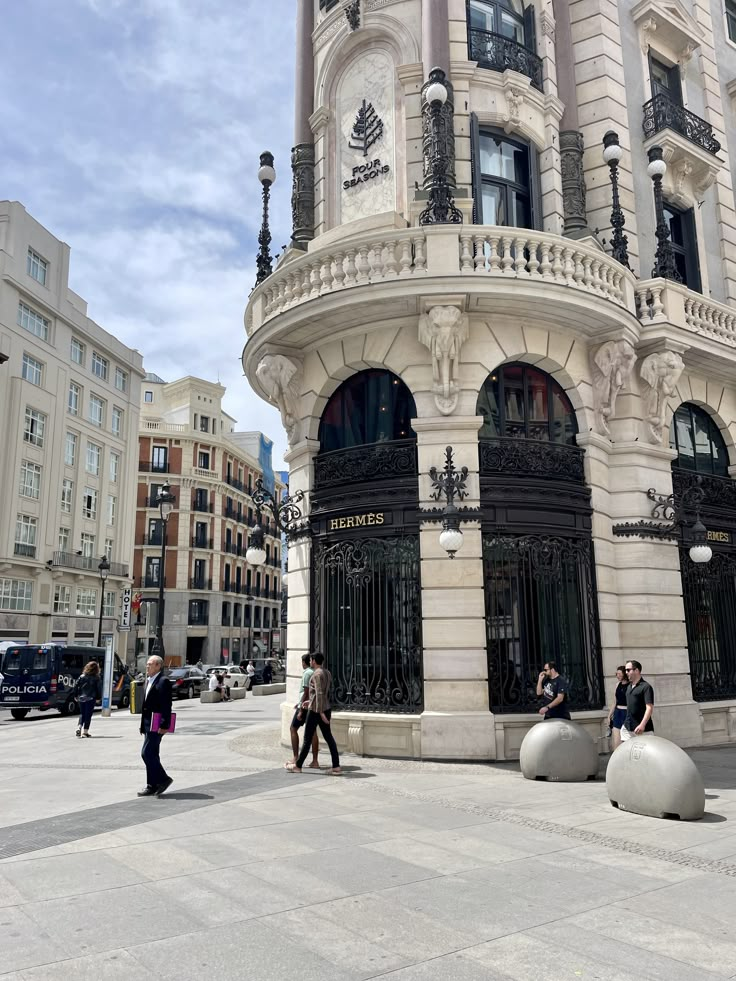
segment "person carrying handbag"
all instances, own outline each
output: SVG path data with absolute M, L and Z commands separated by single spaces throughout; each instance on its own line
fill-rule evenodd
M 102 684 L 99 665 L 97 661 L 92 660 L 85 665 L 82 673 L 74 685 L 73 692 L 79 703 L 80 713 L 76 735 L 78 737 L 90 737 L 89 729 L 95 706 L 102 694 Z

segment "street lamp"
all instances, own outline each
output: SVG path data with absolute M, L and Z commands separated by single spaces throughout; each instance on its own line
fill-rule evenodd
M 652 179 L 655 207 L 657 248 L 655 254 L 655 263 L 652 273 L 652 277 L 660 277 L 672 280 L 676 282 L 681 282 L 681 278 L 676 268 L 672 244 L 669 239 L 669 228 L 665 218 L 662 185 L 662 180 L 668 168 L 663 158 L 663 149 L 658 146 L 652 146 L 648 152 L 649 164 L 647 168 L 647 174 Z
M 279 534 L 286 534 L 287 538 L 296 531 L 296 524 L 303 515 L 297 503 L 302 501 L 304 496 L 302 490 L 278 500 L 273 492 L 264 486 L 262 478 L 260 476 L 256 481 L 254 490 L 250 495 L 256 507 L 256 523 L 250 534 L 245 558 L 251 566 L 262 566 L 266 560 L 266 553 L 264 541 L 264 531 L 261 525 L 263 507 L 270 511 Z
M 705 494 L 702 485 L 702 476 L 698 476 L 694 485 L 688 488 L 682 493 L 679 501 L 675 502 L 674 494 L 658 495 L 652 487 L 647 492 L 647 496 L 655 505 L 652 511 L 652 520 L 644 520 L 614 525 L 612 529 L 614 534 L 621 537 L 635 537 L 665 540 L 677 540 L 682 529 L 689 529 L 688 539 L 691 543 L 689 550 L 689 558 L 696 564 L 708 563 L 712 557 L 712 550 L 707 543 L 707 530 L 701 519 L 701 509 Z M 690 517 L 694 512 L 694 519 L 691 523 Z
M 98 571 L 101 582 L 101 595 L 99 615 L 98 625 L 97 646 L 102 647 L 102 627 L 105 587 L 105 583 L 110 571 L 110 565 L 106 556 L 103 556 L 98 566 Z
M 618 166 L 622 156 L 622 151 L 617 133 L 609 129 L 603 137 L 603 159 L 610 169 L 610 177 L 612 188 L 612 201 L 611 224 L 613 231 L 611 242 L 612 246 L 612 257 L 627 268 L 630 269 L 627 246 L 628 242 L 627 236 L 622 232 L 625 225 L 625 216 L 620 206 L 619 189 Z
M 156 633 L 152 650 L 152 654 L 159 656 L 163 659 L 165 655 L 163 639 L 165 567 L 165 559 L 168 519 L 175 505 L 175 499 L 171 491 L 169 482 L 167 480 L 160 488 L 155 500 L 160 512 L 161 524 L 161 557 L 159 573 L 159 582 Z
M 258 172 L 258 179 L 262 185 L 263 210 L 262 223 L 258 238 L 259 250 L 257 257 L 257 269 L 256 286 L 263 282 L 273 271 L 270 251 L 271 235 L 269 227 L 269 211 L 270 189 L 276 178 L 276 173 L 274 167 L 274 158 L 272 153 L 266 151 L 260 154 L 260 166 Z
M 431 174 L 428 206 L 419 215 L 419 225 L 446 223 L 463 223 L 463 214 L 455 205 L 447 175 L 448 163 L 448 143 L 446 130 L 452 127 L 452 117 L 443 119 L 445 105 L 448 99 L 445 71 L 435 66 L 430 72 L 428 85 L 425 91 L 425 96 L 429 109 L 430 147 Z
M 430 496 L 435 500 L 440 500 L 443 495 L 446 501 L 445 507 L 438 511 L 422 512 L 426 515 L 438 513 L 440 517 L 432 519 L 442 521 L 442 530 L 439 537 L 439 544 L 447 553 L 450 559 L 454 558 L 456 552 L 463 546 L 463 536 L 460 526 L 460 511 L 454 502 L 456 496 L 461 500 L 467 496 L 466 483 L 468 475 L 468 467 L 463 467 L 459 470 L 454 467 L 452 446 L 447 446 L 446 450 L 445 465 L 441 472 L 434 467 L 428 471 L 434 489 Z

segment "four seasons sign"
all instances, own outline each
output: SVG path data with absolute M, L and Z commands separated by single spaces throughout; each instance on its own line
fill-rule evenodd
M 370 149 L 383 138 L 384 125 L 371 103 L 363 99 L 347 144 L 350 149 L 362 152 L 363 157 L 367 157 Z M 389 165 L 383 163 L 377 158 L 352 167 L 352 178 L 343 181 L 343 188 L 346 190 L 371 181 L 382 175 L 389 173 L 390 169 Z

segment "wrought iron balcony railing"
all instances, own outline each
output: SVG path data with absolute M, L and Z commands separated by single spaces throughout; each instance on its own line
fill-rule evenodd
M 499 475 L 584 483 L 584 450 L 579 447 L 539 440 L 506 437 L 480 440 L 480 474 L 486 476 Z
M 362 446 L 319 454 L 314 460 L 315 474 L 315 490 L 370 480 L 390 479 L 402 476 L 415 476 L 417 472 L 417 453 L 415 440 L 400 440 Z
M 469 27 L 468 34 L 468 43 L 469 59 L 478 63 L 480 67 L 502 72 L 508 69 L 524 75 L 530 79 L 533 86 L 543 92 L 543 62 L 534 52 L 512 39 L 495 33 Z
M 643 105 L 643 129 L 645 138 L 652 137 L 668 127 L 715 156 L 721 149 L 721 144 L 714 138 L 712 125 L 682 106 L 673 102 L 663 93 L 659 93 Z
M 214 513 L 214 505 L 204 500 L 199 500 L 195 498 L 192 503 L 192 510 L 205 513 Z
M 203 549 L 214 549 L 214 540 L 205 538 L 207 537 L 194 536 L 192 539 L 192 548 Z
M 142 543 L 143 546 L 156 546 L 160 547 L 162 544 L 162 536 L 161 532 L 157 532 L 159 533 L 155 533 L 143 536 Z
M 142 473 L 157 473 L 166 474 L 170 473 L 170 464 L 168 462 L 161 462 L 139 461 L 138 467 L 138 471 Z
M 205 590 L 212 591 L 212 579 L 208 579 L 197 577 L 190 577 L 190 589 Z
M 195 615 L 190 614 L 188 621 L 188 626 L 207 626 L 209 622 L 209 618 L 208 613 L 203 614 Z
M 99 575 L 98 567 L 100 562 L 100 558 L 96 556 L 86 556 L 68 552 L 60 551 L 54 551 L 52 558 L 52 566 L 71 568 L 90 572 Z M 123 577 L 127 578 L 129 574 L 129 566 L 120 563 L 110 562 L 110 575 Z

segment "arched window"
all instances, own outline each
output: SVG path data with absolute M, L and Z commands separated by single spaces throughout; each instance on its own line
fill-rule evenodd
M 729 461 L 727 449 L 719 428 L 708 413 L 694 404 L 684 403 L 676 410 L 670 432 L 670 447 L 677 450 L 678 456 L 674 462 L 675 466 L 700 473 L 727 477 Z
M 533 366 L 522 363 L 504 365 L 491 373 L 481 387 L 475 413 L 484 417 L 484 423 L 480 431 L 480 439 L 491 439 L 503 437 L 544 441 L 575 446 L 577 426 L 573 408 L 563 389 L 551 376 Z
M 414 399 L 406 385 L 395 375 L 385 370 L 369 369 L 358 373 L 343 382 L 331 397 L 322 415 L 319 431 L 320 451 L 326 452 L 368 444 L 415 438 L 410 421 L 417 414 Z

